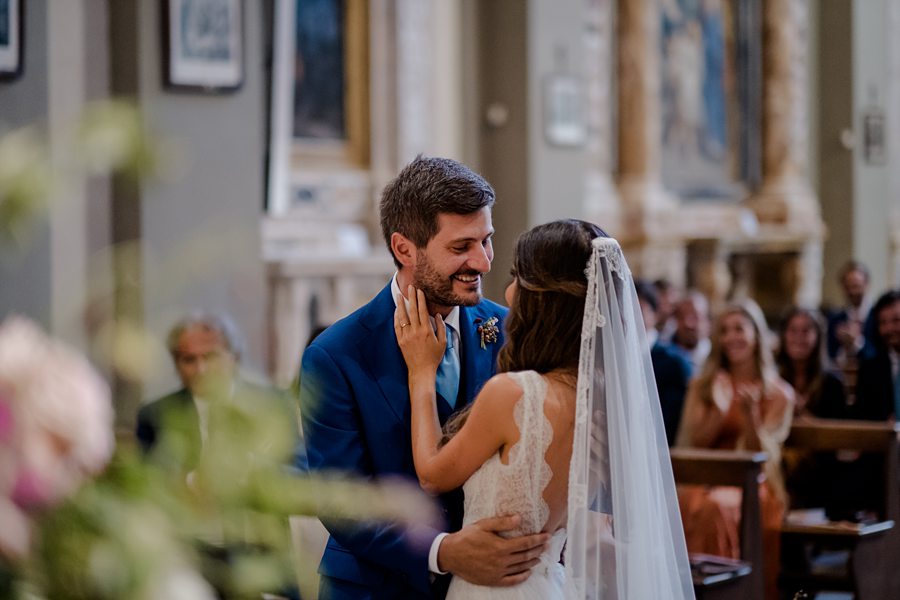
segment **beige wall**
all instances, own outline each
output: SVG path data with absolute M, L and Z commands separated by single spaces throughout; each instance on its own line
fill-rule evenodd
M 875 295 L 897 282 L 893 273 L 891 237 L 898 198 L 891 172 L 896 169 L 896 153 L 890 146 L 891 138 L 888 133 L 888 159 L 884 165 L 871 165 L 864 160 L 863 133 L 863 115 L 874 106 L 885 112 L 888 128 L 895 119 L 900 106 L 890 105 L 890 99 L 896 99 L 896 83 L 889 77 L 892 47 L 889 38 L 889 3 L 883 0 L 832 0 L 816 4 L 818 20 L 817 69 L 818 85 L 813 99 L 818 116 L 816 123 L 816 151 L 813 155 L 818 167 L 813 170 L 822 205 L 823 218 L 828 228 L 828 237 L 825 245 L 823 293 L 825 302 L 837 304 L 843 301 L 836 277 L 841 265 L 851 258 L 860 260 L 869 266 L 872 274 L 872 290 Z
M 853 156 L 853 237 L 852 254 L 868 265 L 872 275 L 871 289 L 877 294 L 894 283 L 889 275 L 891 215 L 889 208 L 892 202 L 888 188 L 888 170 L 891 164 L 890 158 L 884 165 L 871 165 L 864 160 L 863 136 L 863 117 L 871 107 L 884 110 L 890 82 L 887 77 L 888 45 L 887 0 L 854 0 L 852 22 L 853 44 L 853 78 L 852 82 L 853 102 L 853 127 L 856 132 L 856 144 Z
M 0 247 L 0 316 L 15 312 L 27 315 L 39 321 L 46 327 L 51 327 L 51 305 L 52 289 L 51 278 L 50 227 L 48 219 L 41 219 L 29 232 L 22 245 L 8 245 L 5 240 Z M 47 33 L 47 8 L 45 2 L 37 2 L 25 12 L 24 73 L 18 80 L 0 83 L 0 131 L 7 131 L 35 123 L 46 122 L 48 110 Z
M 160 3 L 129 0 L 138 4 L 133 25 L 137 36 L 135 93 L 149 129 L 176 144 L 170 155 L 170 175 L 163 181 L 146 181 L 139 190 L 144 322 L 149 332 L 162 338 L 175 319 L 187 311 L 198 308 L 224 311 L 233 316 L 247 341 L 245 364 L 261 370 L 266 337 L 266 292 L 263 262 L 260 255 L 259 220 L 263 212 L 264 168 L 266 128 L 265 43 L 263 38 L 265 2 L 244 2 L 244 82 L 238 91 L 217 95 L 168 91 L 161 86 Z M 148 384 L 144 397 L 159 395 L 177 383 L 169 369 Z

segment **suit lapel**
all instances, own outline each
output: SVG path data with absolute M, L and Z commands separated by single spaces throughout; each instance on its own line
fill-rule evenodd
M 368 306 L 368 310 L 361 316 L 361 324 L 369 333 L 358 341 L 358 350 L 372 378 L 377 384 L 386 402 L 399 420 L 408 422 L 410 413 L 407 377 L 407 368 L 397 342 L 396 335 L 393 328 L 393 315 L 395 308 L 390 289 L 388 284 Z
M 369 309 L 361 317 L 361 322 L 368 332 L 358 343 L 359 352 L 372 377 L 376 382 L 386 402 L 399 420 L 409 422 L 410 416 L 407 368 L 397 342 L 393 326 L 394 303 L 388 284 L 369 305 Z M 461 371 L 460 395 L 455 409 L 460 409 L 474 399 L 481 387 L 493 374 L 494 353 L 490 347 L 482 350 L 476 320 L 480 322 L 486 319 L 475 307 L 460 307 Z M 449 404 L 439 395 L 437 403 L 441 423 L 453 410 Z

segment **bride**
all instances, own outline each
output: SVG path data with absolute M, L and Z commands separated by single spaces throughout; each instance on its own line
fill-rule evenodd
M 590 598 L 625 600 L 694 598 L 657 394 L 633 283 L 619 245 L 595 225 L 579 220 L 564 220 L 538 226 L 518 238 L 511 280 L 505 296 L 511 310 L 506 320 L 506 343 L 498 357 L 499 374 L 487 382 L 473 404 L 448 424 L 449 441 L 443 444 L 435 403 L 436 371 L 446 349 L 446 330 L 440 314 L 431 321 L 422 290 L 409 289 L 409 308 L 399 301 L 394 323 L 398 342 L 408 366 L 414 464 L 423 489 L 436 494 L 463 486 L 465 497 L 464 524 L 503 514 L 520 515 L 520 528 L 511 535 L 545 532 L 553 535 L 525 581 L 509 587 L 484 587 L 454 577 L 447 599 Z

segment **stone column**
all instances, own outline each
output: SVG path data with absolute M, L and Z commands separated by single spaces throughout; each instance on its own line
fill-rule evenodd
M 619 86 L 618 155 L 618 186 L 623 208 L 621 232 L 615 232 L 627 253 L 632 270 L 639 276 L 651 278 L 666 276 L 678 286 L 684 283 L 685 248 L 675 217 L 677 201 L 663 189 L 660 176 L 661 117 L 660 100 L 661 77 L 660 68 L 660 0 L 618 0 L 618 82 Z
M 708 239 L 692 243 L 691 258 L 689 263 L 690 279 L 692 287 L 703 293 L 709 299 L 712 312 L 716 313 L 732 288 L 732 275 L 729 268 L 728 253 L 724 246 L 715 240 Z
M 586 151 L 588 163 L 586 176 L 585 209 L 586 218 L 612 233 L 621 232 L 621 212 L 620 199 L 612 176 L 614 148 L 613 127 L 613 64 L 615 33 L 615 8 L 613 0 L 587 0 L 585 13 L 584 56 L 587 110 L 586 115 L 587 128 Z
M 749 198 L 747 204 L 756 214 L 761 223 L 788 225 L 791 230 L 820 232 L 822 228 L 819 204 L 808 178 L 807 140 L 809 127 L 807 105 L 808 68 L 807 55 L 808 21 L 808 0 L 765 0 L 763 23 L 764 73 L 763 128 L 763 181 L 758 192 Z
M 433 102 L 431 96 L 433 71 L 430 33 L 434 12 L 433 0 L 396 0 L 396 45 L 397 93 L 396 97 L 397 119 L 397 152 L 398 168 L 415 158 L 417 154 L 430 151 L 432 147 Z
M 821 301 L 821 291 L 823 275 L 823 263 L 824 251 L 822 237 L 818 236 L 809 240 L 801 247 L 796 266 L 796 285 L 794 299 L 795 303 L 804 306 L 814 307 L 819 305 Z
M 758 192 L 748 199 L 747 204 L 756 214 L 764 234 L 774 228 L 795 241 L 798 255 L 795 267 L 797 276 L 792 301 L 814 306 L 820 302 L 821 292 L 824 226 L 822 222 L 820 205 L 809 179 L 807 154 L 809 123 L 807 104 L 809 66 L 807 59 L 809 16 L 808 0 L 765 0 L 763 22 L 764 74 L 763 127 L 763 181 Z
M 900 149 L 900 41 L 895 34 L 887 37 L 888 52 L 887 71 L 888 76 L 885 81 L 887 102 L 886 106 L 888 178 L 890 227 L 890 253 L 888 286 L 896 287 L 900 282 L 900 200 L 896 193 L 900 188 L 900 172 L 897 154 Z M 886 32 L 896 32 L 900 26 L 900 3 L 893 1 L 886 4 L 888 26 Z
M 71 147 L 76 134 L 74 128 L 85 107 L 86 97 L 86 34 L 84 18 L 85 8 L 83 0 L 48 5 L 48 43 L 47 54 L 48 92 L 48 134 L 51 157 L 60 172 L 66 174 L 49 211 L 50 236 L 51 284 L 52 293 L 51 304 L 52 334 L 80 348 L 87 348 L 88 340 L 83 321 L 77 315 L 86 303 L 89 291 L 86 286 L 89 263 L 87 178 L 82 175 L 67 149 Z
M 434 27 L 434 0 L 369 0 L 370 35 L 369 56 L 371 107 L 370 129 L 371 141 L 370 171 L 372 183 L 372 202 L 370 216 L 373 236 L 377 236 L 377 203 L 381 188 L 398 173 L 399 169 L 421 153 L 433 152 L 433 134 L 434 104 L 432 100 L 433 78 L 440 75 L 434 72 L 430 33 Z

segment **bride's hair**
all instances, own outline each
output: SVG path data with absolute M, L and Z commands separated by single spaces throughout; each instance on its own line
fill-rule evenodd
M 579 220 L 568 219 L 537 226 L 521 235 L 517 241 L 512 271 L 516 289 L 510 310 L 504 324 L 506 334 L 505 343 L 498 356 L 498 368 L 500 372 L 531 370 L 544 373 L 557 369 L 577 370 L 587 281 L 585 270 L 591 255 L 593 238 L 608 236 L 602 229 L 591 223 Z
M 609 237 L 601 228 L 589 222 L 573 219 L 565 219 L 537 226 L 519 236 L 513 261 L 512 276 L 517 286 L 509 313 L 504 322 L 505 342 L 498 355 L 498 372 L 533 370 L 543 374 L 557 369 L 577 371 L 587 282 L 586 270 L 592 251 L 592 240 L 599 237 Z M 445 444 L 464 424 L 469 412 L 470 404 L 446 422 L 441 445 Z

